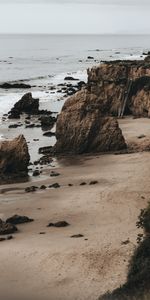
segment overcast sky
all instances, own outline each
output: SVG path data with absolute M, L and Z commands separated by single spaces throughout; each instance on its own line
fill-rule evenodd
M 0 0 L 0 33 L 75 33 L 97 34 L 114 33 L 135 33 L 139 34 L 146 33 L 150 33 L 150 19 L 149 15 L 150 11 L 150 0 L 73 0 Z

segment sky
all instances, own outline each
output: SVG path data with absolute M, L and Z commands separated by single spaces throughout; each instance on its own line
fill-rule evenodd
M 149 16 L 150 8 L 150 0 L 73 0 L 0 0 L 0 33 L 22 33 L 67 34 L 150 34 L 150 20 Z

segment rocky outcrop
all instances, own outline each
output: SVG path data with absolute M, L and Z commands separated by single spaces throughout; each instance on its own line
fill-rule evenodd
M 127 114 L 132 114 L 139 117 L 144 116 L 149 116 L 150 112 L 150 60 L 146 59 L 141 61 L 122 61 L 106 62 L 98 66 L 88 70 L 88 91 L 96 96 L 96 100 L 103 110 L 103 113 L 110 115 L 117 116 L 120 108 L 125 100 L 127 100 L 124 113 Z
M 16 103 L 9 113 L 9 118 L 19 118 L 22 113 L 33 114 L 38 114 L 39 108 L 39 99 L 35 99 L 32 97 L 32 93 L 27 93 Z
M 16 180 L 17 179 L 26 178 L 28 174 L 28 166 L 30 158 L 26 141 L 23 135 L 21 135 L 16 138 L 10 141 L 2 141 L 0 144 L 0 183 L 7 182 L 12 182 Z
M 58 118 L 56 126 L 56 134 L 57 142 L 54 148 L 56 153 L 70 153 L 79 154 L 83 153 L 104 152 L 108 151 L 121 150 L 127 147 L 121 131 L 116 120 L 112 118 L 107 116 L 103 116 L 100 108 L 97 104 L 96 97 L 94 94 L 90 94 L 87 90 L 83 90 L 77 93 L 72 97 L 67 100 L 63 108 L 61 113 Z
M 57 141 L 54 149 L 56 153 L 81 153 L 102 152 L 118 150 L 125 148 L 126 144 L 118 125 L 117 121 L 111 117 L 123 116 L 125 114 L 131 114 L 140 117 L 150 117 L 150 59 L 147 59 L 139 61 L 117 61 L 107 62 L 88 70 L 88 81 L 87 86 L 66 101 L 56 123 L 56 135 Z

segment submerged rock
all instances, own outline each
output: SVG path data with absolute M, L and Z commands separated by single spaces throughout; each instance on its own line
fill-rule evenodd
M 31 87 L 31 85 L 22 83 L 7 83 L 7 82 L 2 84 L 1 83 L 0 88 L 5 89 L 30 89 Z
M 30 158 L 29 154 L 28 149 L 27 143 L 23 135 L 21 135 L 16 138 L 12 140 L 8 141 L 4 141 L 0 142 L 0 182 L 7 181 L 5 182 L 13 181 L 17 179 L 23 178 L 28 176 L 28 166 Z

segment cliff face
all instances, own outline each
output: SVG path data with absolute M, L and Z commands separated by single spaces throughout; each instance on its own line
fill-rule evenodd
M 128 92 L 127 104 L 125 108 L 125 113 L 130 113 L 136 116 L 149 116 L 150 114 L 150 62 L 146 60 L 143 61 L 120 61 L 105 63 L 99 66 L 88 70 L 88 90 L 93 94 L 97 95 L 97 101 L 100 105 L 104 105 L 106 108 L 105 113 L 109 115 L 111 114 L 117 117 L 122 102 L 125 98 Z
M 150 63 L 148 59 L 144 61 L 123 61 L 107 62 L 88 70 L 88 82 L 86 87 L 67 100 L 63 107 L 62 111 L 58 118 L 56 126 L 56 134 L 57 142 L 54 148 L 56 152 L 66 153 L 67 152 L 78 153 L 120 150 L 126 147 L 124 139 L 118 125 L 117 120 L 113 119 L 112 117 L 124 114 L 132 114 L 136 116 L 150 116 Z

